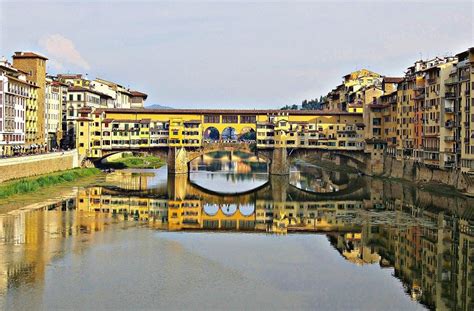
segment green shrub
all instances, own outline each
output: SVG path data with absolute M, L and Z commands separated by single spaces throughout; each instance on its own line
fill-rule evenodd
M 85 169 L 75 169 L 63 172 L 55 173 L 35 178 L 21 179 L 17 181 L 9 182 L 3 185 L 0 185 L 0 198 L 4 198 L 16 194 L 27 193 L 36 191 L 41 188 L 65 182 L 70 182 L 82 177 L 91 176 L 101 171 L 95 168 L 87 168 Z

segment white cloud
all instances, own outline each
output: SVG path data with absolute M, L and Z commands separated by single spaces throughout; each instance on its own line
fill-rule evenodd
M 44 37 L 39 40 L 39 45 L 44 49 L 46 54 L 51 61 L 51 65 L 60 70 L 69 65 L 73 65 L 87 70 L 90 69 L 90 65 L 82 56 L 76 48 L 71 40 L 59 34 L 52 34 Z

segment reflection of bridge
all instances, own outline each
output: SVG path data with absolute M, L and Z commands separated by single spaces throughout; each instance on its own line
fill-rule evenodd
M 363 135 L 364 129 L 361 113 L 338 113 L 314 111 L 244 110 L 137 110 L 99 109 L 93 112 L 83 108 L 80 119 L 77 140 L 79 154 L 85 158 L 99 159 L 116 152 L 125 151 L 153 153 L 167 159 L 169 172 L 174 174 L 187 173 L 189 162 L 198 156 L 208 152 L 224 150 L 234 151 L 238 150 L 256 153 L 269 162 L 269 174 L 284 175 L 289 174 L 289 159 L 301 156 L 319 155 L 338 160 L 345 158 L 350 160 L 360 169 L 370 173 L 380 170 L 383 147 L 372 143 L 368 149 Z

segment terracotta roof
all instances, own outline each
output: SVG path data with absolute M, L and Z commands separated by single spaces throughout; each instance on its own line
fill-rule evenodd
M 58 78 L 69 79 L 80 79 L 82 78 L 82 74 L 58 74 L 57 76 Z
M 104 112 L 107 113 L 129 114 L 133 113 L 138 114 L 221 114 L 258 115 L 268 114 L 275 115 L 282 113 L 289 115 L 310 116 L 329 116 L 350 115 L 352 116 L 361 115 L 361 113 L 353 112 L 330 111 L 312 110 L 280 110 L 274 109 L 262 110 L 240 109 L 241 110 L 233 109 L 137 109 L 115 108 L 98 108 L 95 112 L 99 114 Z
M 383 82 L 388 83 L 399 83 L 403 81 L 405 79 L 402 77 L 384 77 L 383 80 Z
M 11 57 L 16 58 L 39 58 L 44 60 L 48 60 L 48 58 L 39 54 L 32 52 L 15 52 L 13 56 Z
M 137 91 L 135 91 L 131 90 L 130 92 L 133 97 L 141 97 L 145 99 L 146 99 L 148 95 L 144 93 Z
M 58 85 L 65 86 L 69 86 L 68 84 L 58 81 L 53 81 L 52 80 L 51 85 L 56 86 L 60 86 Z

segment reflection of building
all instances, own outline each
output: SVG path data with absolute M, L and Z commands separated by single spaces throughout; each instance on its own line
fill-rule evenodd
M 128 190 L 147 190 L 148 186 L 149 179 L 155 176 L 153 173 L 149 173 L 149 174 L 141 172 L 139 173 L 135 173 L 128 171 L 118 171 L 113 174 L 106 175 L 106 182 L 111 183 L 120 188 Z

